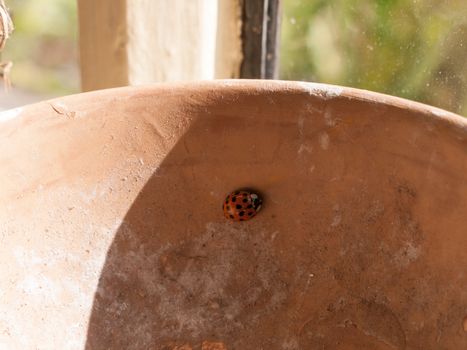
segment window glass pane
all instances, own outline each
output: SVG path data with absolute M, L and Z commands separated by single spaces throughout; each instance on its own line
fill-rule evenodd
M 467 116 L 467 1 L 461 0 L 283 0 L 284 14 L 282 28 L 281 61 L 280 74 L 282 79 L 304 80 L 355 87 L 381 92 L 423 102 Z

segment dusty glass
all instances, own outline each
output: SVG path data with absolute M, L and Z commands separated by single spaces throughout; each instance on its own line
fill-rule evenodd
M 314 81 L 361 88 L 402 97 L 434 105 L 467 116 L 467 1 L 461 0 L 283 0 L 283 8 L 280 78 L 284 79 Z

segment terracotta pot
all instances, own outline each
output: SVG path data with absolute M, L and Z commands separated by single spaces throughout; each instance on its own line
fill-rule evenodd
M 467 313 L 467 122 L 461 117 L 424 105 L 369 92 L 316 84 L 264 81 L 221 81 L 213 82 L 116 89 L 65 97 L 0 114 L 0 177 L 1 181 L 0 242 L 0 349 L 467 349 L 467 333 L 462 326 Z M 245 187 L 257 188 L 264 196 L 263 210 L 250 221 L 236 222 L 225 220 L 221 207 L 228 192 Z

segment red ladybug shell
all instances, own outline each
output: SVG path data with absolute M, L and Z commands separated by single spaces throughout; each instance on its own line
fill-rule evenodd
M 262 200 L 258 194 L 247 191 L 235 191 L 228 195 L 225 200 L 223 205 L 223 209 L 225 217 L 232 220 L 237 221 L 245 221 L 250 219 L 256 215 L 261 208 Z

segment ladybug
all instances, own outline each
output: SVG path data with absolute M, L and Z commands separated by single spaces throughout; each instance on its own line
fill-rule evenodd
M 223 204 L 223 209 L 225 217 L 232 220 L 237 221 L 245 221 L 250 219 L 256 215 L 259 211 L 261 209 L 262 201 L 261 197 L 256 193 L 251 192 L 246 190 L 237 190 L 228 195 L 225 200 Z

